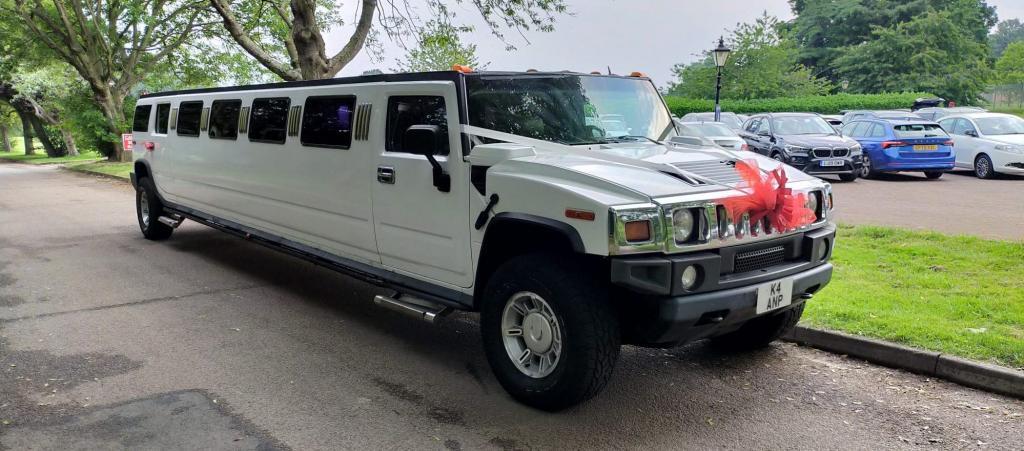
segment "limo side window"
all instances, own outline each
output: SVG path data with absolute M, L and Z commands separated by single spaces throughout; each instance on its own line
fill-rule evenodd
M 203 101 L 190 101 L 188 102 L 182 102 L 179 104 L 176 129 L 179 136 L 192 136 L 199 137 Z
M 151 110 L 151 105 L 140 105 L 135 108 L 132 131 L 135 132 L 148 132 L 149 121 Z
M 211 139 L 228 139 L 233 140 L 237 139 L 238 133 L 238 121 L 241 108 L 241 100 L 214 100 L 211 105 L 208 134 Z
M 155 133 L 160 134 L 168 134 L 168 126 L 171 107 L 169 103 L 157 104 L 156 115 Z
M 283 144 L 286 137 L 288 116 L 290 105 L 290 98 L 259 98 L 253 100 L 248 133 L 250 141 Z
M 352 121 L 355 104 L 355 98 L 351 96 L 318 96 L 306 98 L 303 114 L 300 140 L 303 145 L 310 146 L 340 148 L 349 148 L 352 140 Z
M 438 125 L 441 131 L 439 155 L 449 155 L 449 147 L 447 117 L 444 98 L 440 96 L 394 96 L 389 98 L 387 120 L 386 150 L 390 152 L 412 152 L 403 146 L 403 140 L 405 132 L 411 125 Z

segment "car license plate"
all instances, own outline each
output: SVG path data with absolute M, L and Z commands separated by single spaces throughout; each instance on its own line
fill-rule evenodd
M 790 305 L 792 301 L 793 285 L 793 278 L 787 278 L 763 284 L 758 287 L 756 313 L 760 314 Z
M 938 145 L 914 145 L 913 148 L 914 151 L 934 151 L 938 150 Z
M 831 159 L 829 160 L 824 160 L 820 161 L 820 166 L 825 167 L 839 167 L 844 166 L 844 160 L 838 159 Z

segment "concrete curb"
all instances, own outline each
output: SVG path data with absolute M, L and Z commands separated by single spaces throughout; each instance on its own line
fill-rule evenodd
M 69 167 L 65 164 L 62 164 L 58 167 L 62 170 L 84 175 L 95 176 L 112 180 L 120 181 L 126 183 L 131 184 L 130 178 L 125 178 L 109 174 L 102 173 L 83 170 L 74 169 Z
M 795 343 L 857 358 L 894 368 L 943 379 L 963 385 L 995 393 L 1024 399 L 1024 372 L 1012 369 L 969 360 L 936 352 L 926 351 L 878 340 L 842 333 L 799 326 L 782 339 Z

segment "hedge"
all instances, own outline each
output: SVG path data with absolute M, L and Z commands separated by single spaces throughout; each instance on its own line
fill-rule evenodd
M 821 96 L 741 100 L 726 99 L 721 102 L 723 111 L 739 113 L 783 112 L 814 112 L 824 114 L 837 114 L 842 110 L 865 109 L 909 109 L 917 98 L 935 97 L 926 93 L 893 93 L 889 94 L 840 94 Z M 683 98 L 671 96 L 664 98 L 672 112 L 678 117 L 691 112 L 711 112 L 714 108 L 713 100 Z

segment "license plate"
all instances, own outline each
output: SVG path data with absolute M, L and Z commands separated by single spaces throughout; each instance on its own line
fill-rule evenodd
M 824 160 L 820 161 L 820 166 L 825 167 L 839 167 L 844 166 L 844 160 L 838 159 L 831 159 L 829 160 Z
M 763 284 L 758 287 L 758 292 L 756 309 L 756 313 L 760 314 L 781 308 L 790 305 L 792 301 L 793 281 L 791 278 L 787 278 Z
M 938 150 L 938 145 L 914 145 L 913 148 L 914 151 L 934 151 Z

